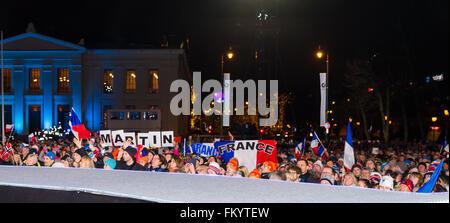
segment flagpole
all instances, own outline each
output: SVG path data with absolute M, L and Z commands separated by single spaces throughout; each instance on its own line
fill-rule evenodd
M 1 30 L 1 79 L 1 85 L 2 103 L 2 144 L 5 145 L 5 131 L 4 114 L 4 86 L 3 62 L 3 30 Z

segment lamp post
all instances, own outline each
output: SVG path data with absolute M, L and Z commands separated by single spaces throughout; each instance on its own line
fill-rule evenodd
M 222 90 L 221 94 L 223 98 L 224 95 L 224 68 L 225 56 L 228 60 L 232 60 L 234 58 L 235 54 L 231 47 L 229 47 L 229 49 L 222 54 L 221 57 L 221 72 L 220 72 L 222 83 Z M 222 106 L 221 117 L 220 138 L 222 138 L 223 132 L 223 121 L 224 123 L 223 117 L 224 105 L 222 100 L 221 99 Z
M 328 52 L 324 52 L 320 47 L 320 44 L 316 52 L 316 56 L 320 61 L 325 55 L 326 65 L 326 71 L 325 80 L 326 84 L 325 89 L 325 118 L 324 122 L 327 122 L 328 116 L 328 88 L 329 64 L 329 54 Z M 328 141 L 328 134 L 326 134 L 326 141 Z
M 435 131 L 438 131 L 434 129 L 435 124 L 437 120 L 437 117 L 431 117 L 432 123 L 433 123 L 433 127 L 432 132 L 433 132 L 432 136 L 432 140 L 435 141 L 434 139 L 435 135 Z

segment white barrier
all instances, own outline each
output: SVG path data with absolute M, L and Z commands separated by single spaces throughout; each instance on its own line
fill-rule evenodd
M 449 203 L 449 193 L 439 193 L 423 194 L 404 192 L 393 192 L 355 187 L 336 186 L 257 179 L 207 175 L 195 175 L 180 173 L 156 173 L 140 171 L 111 170 L 95 169 L 67 168 L 24 167 L 0 166 L 0 185 L 15 186 L 71 191 L 80 191 L 159 202 L 216 203 Z

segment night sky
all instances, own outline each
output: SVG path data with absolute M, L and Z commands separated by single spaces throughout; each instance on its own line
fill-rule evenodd
M 372 53 L 388 54 L 405 42 L 415 53 L 416 75 L 425 75 L 443 73 L 448 75 L 449 45 L 449 9 L 448 0 L 417 1 L 413 0 L 386 1 L 286 0 L 268 0 L 263 2 L 278 24 L 279 34 L 278 42 L 280 55 L 279 89 L 294 93 L 296 102 L 290 116 L 302 117 L 306 120 L 318 120 L 319 101 L 319 89 L 318 66 L 313 54 L 319 44 L 330 51 L 330 96 L 339 95 L 342 90 L 341 82 L 346 60 L 356 58 L 368 58 Z M 220 55 L 230 44 L 237 52 L 237 57 L 233 64 L 228 66 L 234 77 L 248 77 L 250 59 L 255 39 L 256 14 L 259 0 L 238 0 L 216 1 L 209 0 L 177 1 L 113 1 L 102 2 L 92 1 L 63 1 L 55 2 L 33 1 L 5 1 L 0 8 L 0 26 L 6 38 L 23 33 L 29 22 L 33 22 L 38 33 L 75 43 L 84 37 L 87 49 L 104 48 L 158 48 L 163 34 L 168 36 L 169 44 L 177 45 L 188 36 L 191 42 L 188 57 L 191 71 L 202 71 L 203 78 L 216 78 L 220 70 Z

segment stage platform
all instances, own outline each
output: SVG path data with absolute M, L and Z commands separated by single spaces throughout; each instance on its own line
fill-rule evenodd
M 39 189 L 73 193 L 74 192 L 119 198 L 114 202 L 120 202 L 120 198 L 133 203 L 133 199 L 138 202 L 146 201 L 150 202 L 179 203 L 449 203 L 449 193 L 440 193 L 424 194 L 401 192 L 394 192 L 360 188 L 303 183 L 296 183 L 272 180 L 255 179 L 207 175 L 195 175 L 179 173 L 157 173 L 138 171 L 68 168 L 25 167 L 0 166 L 0 198 L 6 193 L 17 193 L 16 201 L 20 201 L 20 193 L 12 192 L 11 188 L 20 188 L 32 190 Z M 31 192 L 25 196 L 33 196 Z M 71 199 L 69 194 L 65 199 Z M 103 202 L 109 202 L 106 198 Z

